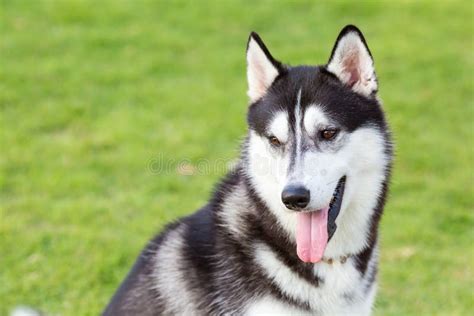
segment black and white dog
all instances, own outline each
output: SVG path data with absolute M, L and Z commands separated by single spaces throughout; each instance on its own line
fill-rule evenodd
M 287 66 L 274 59 L 258 35 L 252 32 L 247 45 L 247 76 L 249 89 L 248 132 L 238 164 L 217 187 L 209 203 L 197 212 L 170 225 L 148 244 L 105 311 L 107 315 L 369 315 L 374 302 L 378 259 L 378 226 L 386 198 L 392 158 L 392 148 L 389 130 L 377 94 L 378 87 L 372 56 L 360 31 L 355 26 L 346 26 L 339 35 L 327 64 L 320 66 Z

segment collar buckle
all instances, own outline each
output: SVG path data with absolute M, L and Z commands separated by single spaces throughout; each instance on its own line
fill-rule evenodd
M 342 264 L 346 263 L 348 258 L 351 256 L 349 255 L 345 255 L 347 256 L 342 256 L 338 258 L 323 258 L 321 261 L 328 264 L 332 265 L 333 263 L 338 261 Z

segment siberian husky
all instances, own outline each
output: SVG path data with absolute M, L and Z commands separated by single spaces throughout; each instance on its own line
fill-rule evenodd
M 288 66 L 275 59 L 256 33 L 250 33 L 246 51 L 249 106 L 247 119 L 248 133 L 243 145 L 239 162 L 217 186 L 209 203 L 193 214 L 171 224 L 148 244 L 105 310 L 104 315 L 365 315 L 371 314 L 376 292 L 378 256 L 378 227 L 387 194 L 392 158 L 392 148 L 390 134 L 381 104 L 377 96 L 378 85 L 371 53 L 361 32 L 355 26 L 347 25 L 339 34 L 327 64 L 318 66 Z

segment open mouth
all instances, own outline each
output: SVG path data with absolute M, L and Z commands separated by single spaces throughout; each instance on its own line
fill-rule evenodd
M 328 218 L 328 224 L 327 228 L 328 232 L 328 241 L 331 239 L 337 227 L 335 220 L 339 214 L 342 203 L 344 192 L 345 186 L 346 176 L 343 176 L 339 181 L 337 186 L 333 194 L 332 200 L 329 205 Z
M 315 263 L 321 261 L 328 242 L 334 234 L 337 228 L 336 219 L 339 214 L 342 203 L 344 192 L 346 178 L 344 175 L 339 181 L 334 192 L 331 200 L 328 206 L 319 210 L 308 212 L 301 212 L 297 214 L 297 225 L 296 234 L 297 252 L 298 256 L 302 261 Z

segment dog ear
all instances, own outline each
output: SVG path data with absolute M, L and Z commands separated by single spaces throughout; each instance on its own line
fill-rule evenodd
M 252 32 L 249 37 L 246 56 L 247 62 L 247 69 L 248 91 L 247 93 L 252 103 L 264 96 L 268 89 L 276 78 L 281 72 L 282 68 L 281 63 L 274 59 L 257 33 Z
M 352 25 L 347 25 L 340 33 L 333 49 L 328 63 L 326 69 L 337 76 L 339 80 L 356 92 L 367 97 L 374 96 L 377 92 L 378 86 L 375 72 L 374 63 L 371 53 L 361 32 L 358 28 Z

